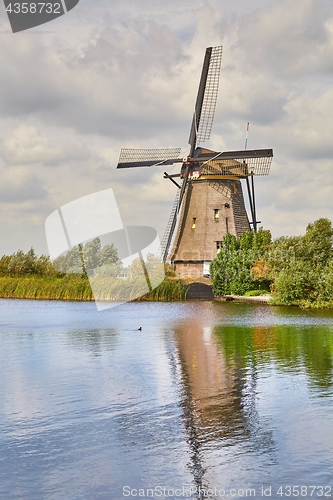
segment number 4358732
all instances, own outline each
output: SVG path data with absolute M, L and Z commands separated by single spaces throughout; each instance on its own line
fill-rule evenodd
M 29 3 L 25 2 L 21 4 L 19 3 L 11 3 L 7 6 L 6 11 L 10 13 L 16 13 L 16 14 L 20 13 L 27 14 L 42 13 L 42 12 L 50 14 L 61 14 L 61 3 Z
M 296 496 L 309 498 L 310 497 L 328 497 L 332 498 L 333 491 L 332 486 L 322 486 L 318 485 L 314 486 L 296 485 L 298 486 L 280 486 L 275 493 L 281 497 L 294 497 Z

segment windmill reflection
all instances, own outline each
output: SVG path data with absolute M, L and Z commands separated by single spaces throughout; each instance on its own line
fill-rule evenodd
M 265 459 L 274 464 L 274 443 L 271 430 L 260 416 L 257 408 L 256 391 L 257 377 L 255 367 L 249 357 L 244 367 L 244 359 L 236 356 L 232 363 L 228 363 L 214 335 L 213 329 L 197 322 L 187 323 L 175 328 L 177 352 L 181 382 L 183 391 L 181 404 L 187 441 L 191 451 L 191 462 L 189 466 L 196 486 L 203 489 L 209 487 L 205 478 L 205 465 L 212 454 L 223 458 L 227 462 L 230 448 L 241 445 L 236 454 L 252 453 L 261 455 L 268 454 Z M 232 459 L 235 460 L 235 452 Z

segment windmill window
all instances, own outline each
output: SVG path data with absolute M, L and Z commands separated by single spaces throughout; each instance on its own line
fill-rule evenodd
M 193 218 L 192 223 L 191 229 L 192 228 L 193 230 L 196 226 L 196 218 Z
M 219 219 L 219 211 L 220 213 L 219 209 L 214 209 L 214 217 L 215 221 L 218 221 Z
M 216 246 L 217 252 L 218 254 L 221 249 L 222 247 L 222 241 L 216 241 Z

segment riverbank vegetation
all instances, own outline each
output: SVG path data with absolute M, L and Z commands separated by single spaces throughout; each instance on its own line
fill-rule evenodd
M 229 233 L 224 239 L 216 259 L 212 262 L 210 271 L 215 295 L 258 295 L 271 291 L 272 303 L 317 308 L 333 308 L 333 230 L 331 221 L 323 218 L 307 225 L 304 236 L 285 236 L 272 240 L 270 231 L 260 228 L 257 233 L 249 231 L 243 234 L 237 239 Z M 100 241 L 96 239 L 83 245 L 79 245 L 52 263 L 47 255 L 37 256 L 32 248 L 26 253 L 20 250 L 12 255 L 0 257 L 0 297 L 7 298 L 49 299 L 68 300 L 95 300 L 91 285 L 98 300 L 113 300 L 117 301 L 140 300 L 172 301 L 185 300 L 187 287 L 183 282 L 176 277 L 170 266 L 165 267 L 165 279 L 161 282 L 161 264 L 148 257 L 147 269 L 143 272 L 142 263 L 137 259 L 125 271 L 113 245 L 105 245 L 102 249 Z M 148 292 L 148 283 L 154 289 Z
M 71 275 L 65 276 L 54 276 L 29 275 L 25 276 L 0 276 L 0 298 L 38 299 L 49 300 L 92 301 L 94 297 L 88 278 L 84 277 Z M 166 277 L 155 289 L 135 300 L 148 301 L 178 301 L 185 300 L 186 294 L 186 288 L 179 280 Z M 112 289 L 109 282 L 109 292 L 108 296 L 100 297 L 99 300 L 109 300 L 110 292 L 112 293 L 112 300 L 117 301 L 123 301 L 132 300 L 131 290 L 135 298 L 137 289 L 133 286 L 138 284 L 130 280 L 124 280 L 122 281 L 116 280 Z
M 243 295 L 250 291 L 257 290 L 267 290 L 272 292 L 272 302 L 276 304 L 297 305 L 302 307 L 333 308 L 333 252 L 332 248 L 333 230 L 331 220 L 322 218 L 307 225 L 305 235 L 301 236 L 280 237 L 273 241 L 269 231 L 261 229 L 256 233 L 250 232 L 245 233 L 238 239 L 228 234 L 223 241 L 221 250 L 211 265 L 211 272 L 214 294 L 219 295 L 232 294 Z
M 47 300 L 72 300 L 87 301 L 94 300 L 88 278 L 70 275 L 64 276 L 20 275 L 22 276 L 0 276 L 0 298 L 40 299 Z
M 170 267 L 166 266 L 164 270 L 160 262 L 158 267 L 154 259 L 148 256 L 149 275 L 152 282 L 161 283 L 148 293 L 147 276 L 143 273 L 141 263 L 134 261 L 125 274 L 121 262 L 113 245 L 105 245 L 102 249 L 99 239 L 98 238 L 84 245 L 79 245 L 68 252 L 66 256 L 61 256 L 52 263 L 47 255 L 37 256 L 32 248 L 26 253 L 20 250 L 14 254 L 0 258 L 0 298 L 15 298 L 57 300 L 67 300 L 90 301 L 95 299 L 91 286 L 92 285 L 98 300 L 128 301 L 133 299 L 148 301 L 166 301 L 185 300 L 186 288 L 174 275 Z M 160 282 L 165 272 L 164 281 Z

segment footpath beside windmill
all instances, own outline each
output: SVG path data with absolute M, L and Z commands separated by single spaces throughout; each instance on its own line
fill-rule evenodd
M 164 171 L 164 178 L 170 179 L 178 188 L 174 204 L 162 243 L 162 251 L 164 262 L 168 260 L 173 264 L 177 273 L 182 277 L 195 279 L 209 274 L 210 263 L 216 257 L 224 237 L 229 233 L 237 237 L 251 228 L 256 232 L 257 226 L 253 176 L 268 174 L 273 155 L 272 149 L 265 149 L 222 152 L 216 152 L 197 146 L 210 137 L 217 99 L 222 53 L 222 47 L 211 47 L 206 50 L 189 139 L 190 148 L 189 155 L 185 158 L 178 158 L 181 148 L 167 149 L 122 149 L 117 168 L 124 168 L 171 165 L 175 163 L 182 163 L 180 174 L 170 174 Z M 251 214 L 251 221 L 249 221 L 245 206 L 241 180 L 245 178 Z M 180 184 L 174 179 L 180 178 Z

